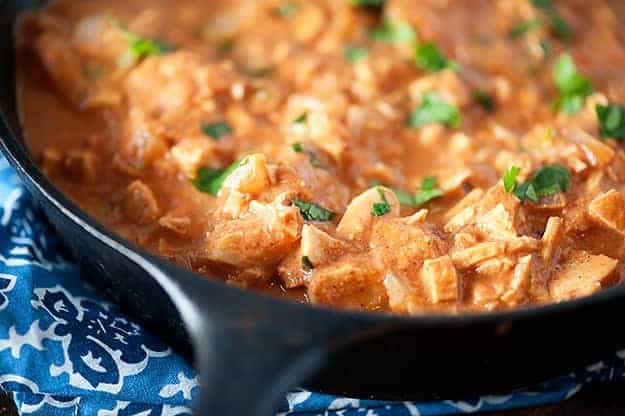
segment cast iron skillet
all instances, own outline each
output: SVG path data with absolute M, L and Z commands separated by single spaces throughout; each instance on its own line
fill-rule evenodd
M 429 316 L 408 318 L 377 314 L 344 312 L 303 305 L 233 288 L 179 268 L 146 252 L 111 233 L 90 218 L 54 188 L 33 163 L 23 145 L 14 96 L 13 25 L 21 10 L 39 5 L 39 1 L 0 0 L 0 128 L 1 148 L 87 275 L 127 311 L 184 354 L 189 355 L 192 348 L 201 377 L 202 395 L 197 404 L 197 415 L 269 415 L 282 392 L 304 382 L 309 388 L 353 397 L 410 400 L 449 399 L 478 394 L 502 392 L 540 381 L 592 362 L 625 346 L 625 333 L 620 322 L 625 311 L 625 287 L 609 289 L 594 296 L 562 304 L 489 314 L 453 316 Z

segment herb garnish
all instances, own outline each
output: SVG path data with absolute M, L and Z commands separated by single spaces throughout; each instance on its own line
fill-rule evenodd
M 303 153 L 304 150 L 302 145 L 300 142 L 296 142 L 291 145 L 293 151 L 297 153 Z
M 382 188 L 376 186 L 376 189 L 381 198 L 381 202 L 377 202 L 372 205 L 372 215 L 377 216 L 383 216 L 391 211 L 391 207 L 387 200 L 387 199 Z
M 129 52 L 134 58 L 140 60 L 150 56 L 156 56 L 171 52 L 174 48 L 169 44 L 159 40 L 146 38 L 130 33 L 128 34 L 130 42 Z
M 292 204 L 299 208 L 302 216 L 306 221 L 317 221 L 326 222 L 330 221 L 335 217 L 335 213 L 319 205 L 312 202 L 305 201 L 298 199 L 292 199 Z
M 434 43 L 429 42 L 418 45 L 415 52 L 415 62 L 418 67 L 424 70 L 432 72 L 439 72 L 444 69 L 448 68 L 452 69 L 456 69 L 457 65 L 454 61 L 446 59 Z
M 201 126 L 202 132 L 206 135 L 211 137 L 215 140 L 220 140 L 224 136 L 232 134 L 233 130 L 231 126 L 227 123 L 223 121 L 218 121 L 214 122 L 206 123 Z
M 553 73 L 553 78 L 560 95 L 554 104 L 555 109 L 561 110 L 570 115 L 577 113 L 583 108 L 586 98 L 592 94 L 594 90 L 589 80 L 578 72 L 571 55 L 565 53 L 559 56 L 554 66 Z
M 508 31 L 508 36 L 513 39 L 517 39 L 532 31 L 536 30 L 542 26 L 542 22 L 538 19 L 530 19 L 523 21 L 516 24 Z
M 476 103 L 488 112 L 493 112 L 496 106 L 494 97 L 490 94 L 485 91 L 480 89 L 473 90 L 473 98 Z
M 461 120 L 458 108 L 443 101 L 438 93 L 431 91 L 422 94 L 421 105 L 415 110 L 411 114 L 408 121 L 408 126 L 415 128 L 419 128 L 429 124 L 437 123 L 450 128 L 456 128 L 460 126 Z
M 383 6 L 386 0 L 349 0 L 351 5 L 355 6 L 366 7 L 379 7 Z
M 443 196 L 444 192 L 440 189 L 436 188 L 437 182 L 436 178 L 433 176 L 428 176 L 422 180 L 421 188 L 416 192 L 414 199 L 415 206 L 419 207 L 432 200 Z
M 298 5 L 291 3 L 283 3 L 275 8 L 274 11 L 275 15 L 279 16 L 280 17 L 288 17 L 292 15 L 297 12 L 298 8 Z
M 301 259 L 302 269 L 307 272 L 308 272 L 314 269 L 314 266 L 308 256 L 302 256 Z
M 344 53 L 345 59 L 351 63 L 356 63 L 362 60 L 367 58 L 369 54 L 368 50 L 364 48 L 355 46 L 346 46 Z
M 551 164 L 540 168 L 534 175 L 531 180 L 518 184 L 516 178 L 521 169 L 514 167 L 507 170 L 504 176 L 504 187 L 507 192 L 514 193 L 519 200 L 523 202 L 529 200 L 535 203 L 542 197 L 555 195 L 560 192 L 566 192 L 570 186 L 571 176 L 567 168 L 558 164 Z M 515 175 L 516 168 L 518 171 Z
M 517 178 L 520 173 L 521 168 L 517 166 L 513 166 L 508 168 L 504 174 L 503 178 L 503 182 L 504 188 L 506 192 L 511 193 L 515 191 L 517 184 Z
M 306 112 L 304 112 L 301 114 L 295 119 L 293 121 L 294 124 L 301 124 L 306 122 L 307 121 L 308 113 Z
M 617 104 L 611 104 L 606 106 L 600 105 L 596 105 L 596 111 L 599 122 L 601 137 L 610 138 L 622 141 L 625 140 L 625 107 Z
M 192 182 L 195 187 L 198 191 L 216 196 L 220 190 L 226 178 L 235 170 L 247 162 L 247 157 L 244 157 L 235 162 L 225 169 L 217 169 L 206 167 L 202 167 L 198 169 L 196 178 Z
M 408 23 L 402 22 L 392 22 L 386 18 L 379 27 L 372 29 L 369 34 L 372 39 L 379 42 L 401 43 L 402 42 L 411 43 L 416 42 L 417 36 L 415 31 Z
M 547 18 L 555 35 L 562 40 L 569 41 L 573 34 L 572 28 L 570 26 L 558 12 L 554 5 L 552 0 L 532 0 L 532 5 L 543 12 Z
M 291 145 L 292 150 L 297 153 L 304 153 L 308 155 L 309 157 L 309 161 L 312 166 L 318 168 L 322 167 L 322 163 L 314 152 L 309 150 L 306 150 L 301 142 L 296 142 Z

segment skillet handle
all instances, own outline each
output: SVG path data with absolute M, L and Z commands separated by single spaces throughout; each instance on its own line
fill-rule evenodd
M 172 297 L 193 340 L 197 368 L 200 372 L 199 380 L 202 391 L 195 407 L 195 415 L 229 415 L 264 416 L 271 415 L 280 397 L 289 389 L 297 386 L 323 365 L 325 356 L 334 341 L 354 333 L 358 326 L 358 320 L 345 319 L 328 310 L 313 310 L 306 306 L 267 297 L 199 279 L 196 275 L 188 274 L 176 279 L 181 286 L 181 292 L 189 302 L 184 304 Z

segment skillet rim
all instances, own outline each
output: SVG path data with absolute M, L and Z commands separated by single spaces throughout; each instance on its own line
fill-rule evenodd
M 56 187 L 31 158 L 25 144 L 12 129 L 6 119 L 4 114 L 0 109 L 0 148 L 21 178 L 26 180 L 40 192 L 60 212 L 95 238 L 109 246 L 121 255 L 120 248 L 139 257 L 135 259 L 160 270 L 159 262 L 167 262 L 175 274 L 188 274 L 202 281 L 212 290 L 226 291 L 241 298 L 254 297 L 279 307 L 292 307 L 300 312 L 325 313 L 348 319 L 403 324 L 414 324 L 459 325 L 471 322 L 488 322 L 514 320 L 536 317 L 546 314 L 564 313 L 573 309 L 580 309 L 587 306 L 593 306 L 619 298 L 625 299 L 625 284 L 619 285 L 604 289 L 595 294 L 559 303 L 539 304 L 489 312 L 463 312 L 455 314 L 433 313 L 411 316 L 383 312 L 348 310 L 310 303 L 306 304 L 289 299 L 285 299 L 250 289 L 245 289 L 225 284 L 219 277 L 200 274 L 194 271 L 185 269 L 170 261 L 162 258 L 123 238 L 92 217 Z M 177 280 L 169 271 L 164 273 L 173 280 Z M 168 288 L 163 287 L 169 296 L 173 295 Z

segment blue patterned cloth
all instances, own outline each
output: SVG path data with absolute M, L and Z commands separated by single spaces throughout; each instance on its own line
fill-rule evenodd
M 62 257 L 57 241 L 5 159 L 0 157 L 0 386 L 13 393 L 21 415 L 71 416 L 167 416 L 190 415 L 191 401 L 200 393 L 195 371 L 158 339 L 125 316 L 117 307 L 106 302 L 99 293 L 84 282 L 77 267 Z M 276 415 L 364 416 L 461 414 L 551 403 L 566 399 L 581 389 L 584 384 L 625 379 L 625 350 L 604 361 L 575 373 L 548 382 L 530 389 L 503 396 L 488 396 L 466 401 L 422 403 L 400 402 L 381 402 L 332 397 L 300 390 L 288 394 L 280 405 Z

